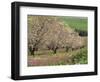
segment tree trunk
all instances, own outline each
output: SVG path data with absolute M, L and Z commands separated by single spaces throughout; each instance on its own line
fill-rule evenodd
M 34 55 L 35 55 L 35 48 L 33 48 L 31 54 Z
M 55 55 L 57 51 L 57 50 L 58 49 L 54 49 L 53 51 Z
M 66 47 L 66 52 L 68 52 L 68 47 Z
M 36 51 L 32 51 L 31 54 L 34 55 L 34 52 Z

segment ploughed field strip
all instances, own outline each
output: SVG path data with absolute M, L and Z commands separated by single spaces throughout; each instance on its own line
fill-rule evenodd
M 46 66 L 50 65 L 48 66 L 53 65 L 68 65 L 72 64 L 73 61 L 72 60 L 73 55 L 75 55 L 81 50 L 79 49 L 77 50 L 66 52 L 64 50 L 60 50 L 55 54 L 51 53 L 53 52 L 49 50 L 47 51 L 48 50 L 44 51 L 38 51 L 35 53 L 39 55 L 31 56 L 33 55 L 28 55 L 28 66 Z M 49 52 L 49 56 L 48 54 Z

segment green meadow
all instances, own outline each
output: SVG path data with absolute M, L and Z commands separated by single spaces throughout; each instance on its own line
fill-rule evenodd
M 62 17 L 60 18 L 64 23 L 65 26 L 69 25 L 71 28 L 76 29 L 82 31 L 87 31 L 88 21 L 86 17 L 69 17 L 65 16 L 67 17 Z

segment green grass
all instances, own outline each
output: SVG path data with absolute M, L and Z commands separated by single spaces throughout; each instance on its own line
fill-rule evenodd
M 83 31 L 87 31 L 88 21 L 88 20 L 85 16 L 84 18 L 82 17 L 69 17 L 65 16 L 67 17 L 60 17 L 60 19 L 65 23 L 63 24 L 67 27 L 68 24 L 71 28 Z

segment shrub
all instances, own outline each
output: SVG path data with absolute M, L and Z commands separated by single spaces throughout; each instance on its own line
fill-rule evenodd
M 87 64 L 88 62 L 87 58 L 88 60 L 87 53 L 87 48 L 85 47 L 86 48 L 82 48 L 78 53 L 73 56 L 72 57 L 72 64 Z

